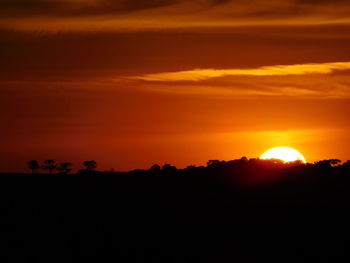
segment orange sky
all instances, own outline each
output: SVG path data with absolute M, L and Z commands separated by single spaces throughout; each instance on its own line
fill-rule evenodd
M 27 161 L 33 159 L 43 160 L 72 161 L 78 169 L 83 160 L 95 159 L 101 169 L 129 170 L 135 168 L 147 168 L 155 163 L 163 164 L 167 162 L 180 167 L 203 164 L 209 159 L 234 159 L 242 156 L 257 157 L 269 148 L 282 145 L 293 147 L 301 151 L 309 162 L 329 158 L 350 159 L 349 130 L 350 94 L 350 7 L 346 0 L 329 1 L 315 0 L 252 1 L 208 0 L 187 1 L 182 0 L 117 1 L 103 0 L 82 1 L 78 0 L 53 1 L 48 0 L 5 0 L 0 3 L 0 118 L 1 124 L 0 171 L 25 171 Z

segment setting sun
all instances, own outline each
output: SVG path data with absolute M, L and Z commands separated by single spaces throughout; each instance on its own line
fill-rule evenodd
M 306 160 L 302 154 L 296 150 L 292 148 L 288 147 L 276 147 L 266 151 L 265 153 L 261 155 L 260 159 L 277 159 L 282 160 L 285 162 L 290 162 L 299 160 L 303 162 L 304 163 L 306 163 Z

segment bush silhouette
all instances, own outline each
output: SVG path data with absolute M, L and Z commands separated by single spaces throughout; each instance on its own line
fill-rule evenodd
M 28 162 L 28 166 L 30 170 L 31 168 L 32 172 L 33 173 L 37 173 L 38 171 L 41 167 L 38 161 L 36 160 L 32 160 Z
M 55 164 L 55 160 L 46 160 L 45 159 L 44 164 L 42 168 L 45 170 L 48 170 L 50 174 L 56 169 L 57 165 Z
M 84 168 L 85 167 L 87 171 L 93 171 L 97 168 L 97 164 L 96 161 L 92 160 L 88 161 L 84 161 L 83 163 Z
M 58 172 L 59 171 L 61 172 L 59 173 L 66 174 L 72 171 L 72 167 L 71 169 L 72 163 L 70 162 L 62 162 L 57 168 Z

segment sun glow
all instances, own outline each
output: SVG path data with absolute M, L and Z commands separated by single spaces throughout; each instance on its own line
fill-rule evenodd
M 266 152 L 261 155 L 260 159 L 277 159 L 281 160 L 285 162 L 291 162 L 299 160 L 303 162 L 304 163 L 306 163 L 306 160 L 302 154 L 296 150 L 292 148 L 288 147 L 276 147 L 266 151 Z

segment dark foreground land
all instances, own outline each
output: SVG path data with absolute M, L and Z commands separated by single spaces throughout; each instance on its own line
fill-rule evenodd
M 308 167 L 243 169 L 230 169 L 219 167 L 187 170 L 166 175 L 143 172 L 121 174 L 93 173 L 82 175 L 0 175 L 0 223 L 1 262 L 78 262 L 82 261 L 109 262 L 260 262 L 267 260 L 271 262 L 348 262 L 350 258 L 350 215 L 350 171 L 348 167 Z M 250 180 L 241 180 L 250 176 Z

